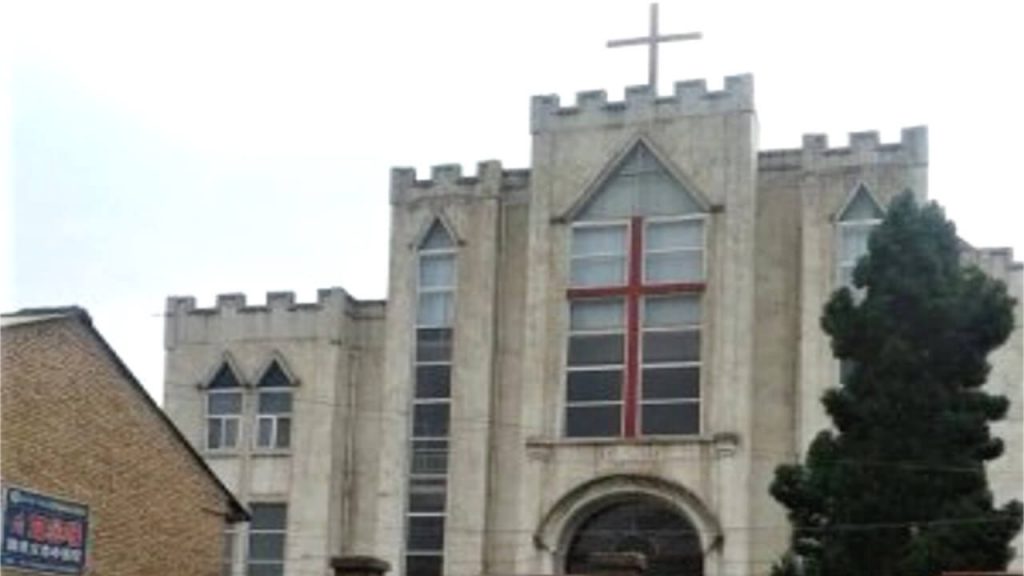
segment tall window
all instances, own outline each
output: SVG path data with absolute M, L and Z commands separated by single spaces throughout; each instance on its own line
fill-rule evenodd
M 565 432 L 569 437 L 600 437 L 695 434 L 700 433 L 701 306 L 705 283 L 705 212 L 691 194 L 658 160 L 650 150 L 640 143 L 577 213 L 572 228 L 568 298 L 570 320 L 567 357 Z
M 228 523 L 225 527 L 223 535 L 224 540 L 223 543 L 221 571 L 222 576 L 232 576 L 234 573 L 234 565 L 236 554 L 236 542 L 238 535 L 235 524 Z
M 256 441 L 257 448 L 270 449 L 286 449 L 290 447 L 292 424 L 292 382 L 276 360 L 273 360 L 258 382 Z
M 853 272 L 858 261 L 868 253 L 868 240 L 872 231 L 883 219 L 883 211 L 864 186 L 860 184 L 840 213 L 838 220 L 838 230 L 837 277 L 838 285 L 853 288 Z
M 442 573 L 447 492 L 452 352 L 455 281 L 455 245 L 449 233 L 439 221 L 435 221 L 419 247 L 418 264 L 415 370 L 412 410 L 411 452 L 408 490 L 405 568 L 407 576 L 438 576 Z
M 240 382 L 229 364 L 225 361 L 209 384 L 206 399 L 206 448 L 210 450 L 229 450 L 237 448 L 240 434 L 240 425 L 242 409 L 242 395 Z
M 284 572 L 287 517 L 287 506 L 282 503 L 251 503 L 252 516 L 249 530 L 247 551 L 246 572 L 247 576 L 282 576 Z

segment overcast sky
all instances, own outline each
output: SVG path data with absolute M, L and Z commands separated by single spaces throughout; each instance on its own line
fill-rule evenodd
M 387 289 L 388 168 L 462 162 L 471 173 L 479 160 L 501 159 L 506 167 L 528 167 L 530 95 L 556 93 L 570 103 L 576 91 L 603 88 L 620 100 L 625 86 L 646 82 L 646 52 L 639 48 L 607 50 L 604 41 L 646 32 L 646 1 L 381 2 L 56 2 L 25 0 L 7 5 L 0 34 L 14 58 L 5 61 L 4 122 L 11 136 L 0 148 L 0 168 L 5 172 L 2 310 L 31 306 L 77 304 L 87 307 L 99 328 L 152 394 L 162 403 L 162 312 L 166 295 L 196 295 L 201 306 L 211 306 L 218 292 L 246 292 L 258 304 L 268 290 L 295 290 L 302 301 L 312 301 L 319 287 L 342 286 L 359 298 L 383 298 Z M 726 74 L 753 73 L 763 148 L 799 147 L 802 133 L 827 132 L 832 146 L 844 145 L 847 132 L 878 129 L 884 141 L 898 141 L 900 128 L 923 124 L 930 126 L 930 195 L 944 205 L 965 239 L 976 245 L 1013 246 L 1019 260 L 1024 252 L 1020 171 L 1024 129 L 1023 38 L 1018 3 L 987 1 L 965 3 L 672 0 L 661 2 L 662 32 L 703 31 L 706 40 L 665 45 L 662 50 L 661 92 L 670 93 L 672 81 L 704 77 L 717 88 Z

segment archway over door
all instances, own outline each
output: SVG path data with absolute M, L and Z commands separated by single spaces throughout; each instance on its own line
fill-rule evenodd
M 646 555 L 648 566 L 644 576 L 703 576 L 703 555 L 700 534 L 692 522 L 677 509 L 654 497 L 640 494 L 616 500 L 594 510 L 580 522 L 569 542 L 565 557 L 565 574 L 586 574 L 592 572 L 588 560 L 591 554 L 599 552 L 639 552 Z

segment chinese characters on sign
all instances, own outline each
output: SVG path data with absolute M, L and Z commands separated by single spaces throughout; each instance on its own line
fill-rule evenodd
M 81 574 L 85 566 L 88 525 L 88 507 L 14 487 L 10 487 L 5 490 L 3 505 L 3 540 L 0 544 L 0 565 L 63 574 Z

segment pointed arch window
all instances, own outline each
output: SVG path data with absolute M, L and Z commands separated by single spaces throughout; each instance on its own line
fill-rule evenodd
M 456 281 L 456 242 L 440 219 L 433 222 L 417 248 L 417 302 L 415 336 L 414 378 L 412 396 L 410 458 L 405 544 L 405 572 L 407 576 L 439 576 L 442 572 L 446 517 L 454 306 Z
M 837 243 L 837 285 L 853 289 L 853 272 L 859 260 L 868 253 L 868 242 L 871 232 L 883 220 L 884 212 L 865 186 L 861 184 L 856 188 L 840 211 L 837 223 L 838 234 Z
M 264 371 L 257 383 L 256 438 L 256 449 L 277 449 L 281 450 L 290 448 L 292 428 L 293 381 L 275 358 Z
M 700 432 L 700 352 L 703 293 L 705 289 L 705 256 L 707 211 L 697 195 L 642 142 L 635 145 L 603 183 L 574 212 L 571 229 L 570 284 L 567 292 L 570 320 L 567 357 L 565 434 L 570 437 L 601 437 L 696 434 Z
M 242 408 L 242 390 L 240 381 L 228 362 L 224 362 L 207 385 L 206 406 L 206 449 L 211 450 L 232 450 L 237 449 L 239 443 Z

